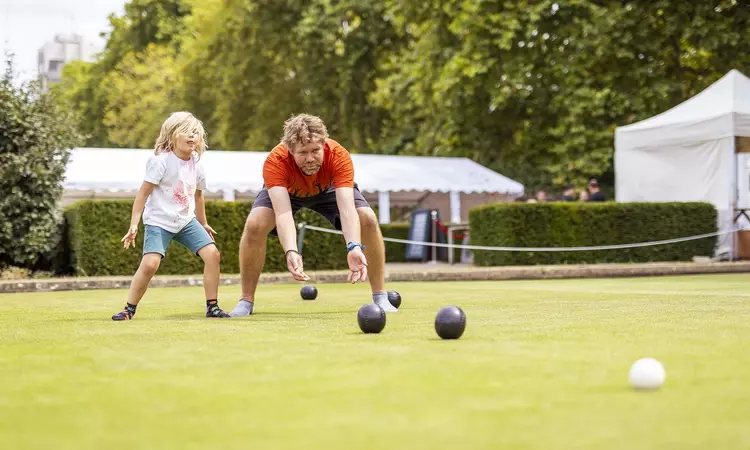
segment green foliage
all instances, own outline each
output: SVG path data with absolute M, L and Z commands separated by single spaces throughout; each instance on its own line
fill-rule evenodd
M 444 155 L 465 155 L 524 183 L 530 189 L 570 183 L 582 184 L 587 177 L 604 173 L 612 169 L 612 136 L 614 128 L 661 112 L 690 97 L 733 68 L 750 70 L 750 45 L 742 33 L 750 23 L 750 10 L 736 1 L 724 2 L 718 7 L 711 3 L 658 1 L 646 3 L 577 1 L 561 2 L 555 0 L 510 2 L 493 0 L 411 2 L 404 0 L 391 0 L 391 14 L 404 22 L 399 28 L 412 40 L 390 64 L 389 75 L 380 81 L 372 100 L 390 112 L 383 144 L 384 151 Z
M 486 205 L 472 209 L 470 217 L 472 245 L 515 247 L 574 247 L 628 244 L 670 239 L 715 232 L 717 215 L 714 205 L 699 202 L 669 203 L 518 203 Z M 712 256 L 717 238 L 711 237 L 682 243 L 614 250 L 553 252 L 495 251 L 474 251 L 475 264 L 483 266 L 582 263 L 673 261 L 689 261 L 695 256 Z
M 106 95 L 106 108 L 103 122 L 107 130 L 107 137 L 110 142 L 116 142 L 121 146 L 139 148 L 152 148 L 159 133 L 162 122 L 175 110 L 181 110 L 179 86 L 180 76 L 175 62 L 174 49 L 168 46 L 159 46 L 150 43 L 142 52 L 127 54 L 113 71 L 109 72 L 102 82 L 102 86 Z
M 81 138 L 73 127 L 71 114 L 59 106 L 51 94 L 42 93 L 37 83 L 27 83 L 16 85 L 13 73 L 13 63 L 9 57 L 6 72 L 0 81 L 0 194 L 0 267 L 8 265 L 30 268 L 52 247 L 52 240 L 58 227 L 59 216 L 56 212 L 56 205 L 62 193 L 62 184 L 70 148 L 79 144 Z
M 207 68 L 203 70 L 186 71 L 187 100 L 189 109 L 193 111 L 204 121 L 214 136 L 214 148 L 239 149 L 268 149 L 279 141 L 284 120 L 294 111 L 302 110 L 303 85 L 293 76 L 295 69 L 288 56 L 295 51 L 293 29 L 303 10 L 302 2 L 263 0 L 229 0 L 205 18 L 207 22 L 195 28 L 198 38 L 186 46 L 187 67 Z
M 191 0 L 129 0 L 125 5 L 125 12 L 123 16 L 110 16 L 110 22 L 112 29 L 108 39 L 107 51 L 114 56 L 116 62 L 130 52 L 139 52 L 146 49 L 150 44 L 169 45 L 179 46 L 181 36 L 186 32 L 184 19 L 191 13 Z
M 612 184 L 613 128 L 658 114 L 699 92 L 733 67 L 750 74 L 750 42 L 745 35 L 750 23 L 750 9 L 743 2 L 643 2 L 459 0 L 338 0 L 283 1 L 271 0 L 131 0 L 122 17 L 112 17 L 108 45 L 99 61 L 87 68 L 77 64 L 65 68 L 61 90 L 82 119 L 79 127 L 90 137 L 88 145 L 121 146 L 152 142 L 155 125 L 168 110 L 188 109 L 202 119 L 208 128 L 212 148 L 267 150 L 278 142 L 283 121 L 295 112 L 314 112 L 325 120 L 332 136 L 354 151 L 366 153 L 466 156 L 525 184 L 529 190 L 548 189 L 570 183 L 582 186 L 590 175 Z
M 217 146 L 230 149 L 266 149 L 278 143 L 283 121 L 293 114 L 308 110 L 326 120 L 330 133 L 352 150 L 367 152 L 379 136 L 384 111 L 368 103 L 368 97 L 375 87 L 375 80 L 382 75 L 381 65 L 401 43 L 389 20 L 384 19 L 386 8 L 384 2 L 363 0 L 294 2 L 262 0 L 232 0 L 213 8 L 212 13 L 207 6 L 195 6 L 195 39 L 185 43 L 185 67 L 201 67 L 207 70 L 186 71 L 185 90 L 189 107 L 215 131 Z
M 165 111 L 180 109 L 183 90 L 181 85 L 176 81 L 174 55 L 179 52 L 183 39 L 188 33 L 185 23 L 190 13 L 192 0 L 130 0 L 125 5 L 124 16 L 109 16 L 111 29 L 107 33 L 107 45 L 95 63 L 75 62 L 63 66 L 62 81 L 53 88 L 58 92 L 61 103 L 76 114 L 78 128 L 86 137 L 85 145 L 97 147 L 125 147 L 148 142 L 147 147 L 151 147 L 156 137 L 154 131 L 166 117 Z
M 143 243 L 143 225 L 140 226 L 135 249 L 124 250 L 120 241 L 127 228 L 132 206 L 130 201 L 87 201 L 78 202 L 68 207 L 65 212 L 67 228 L 68 266 L 73 274 L 89 276 L 120 275 L 133 275 L 140 262 Z M 239 244 L 250 204 L 245 202 L 207 201 L 206 208 L 208 222 L 217 232 L 215 239 L 222 256 L 221 273 L 239 274 Z M 346 269 L 346 253 L 342 236 L 314 231 L 307 231 L 302 252 L 304 256 L 306 270 Z M 173 241 L 169 247 L 158 273 L 162 275 L 171 274 L 198 274 L 203 272 L 203 261 Z M 283 272 L 287 270 L 282 249 L 276 237 L 269 236 L 264 272 Z M 297 221 L 323 227 L 332 228 L 327 221 L 312 211 L 302 210 L 297 215 Z M 408 233 L 408 225 L 404 224 L 381 225 L 384 235 L 404 239 Z M 386 248 L 388 261 L 403 261 L 405 249 L 402 244 L 389 244 Z

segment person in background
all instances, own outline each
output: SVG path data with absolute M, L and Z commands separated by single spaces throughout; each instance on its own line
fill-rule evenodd
M 590 178 L 589 183 L 590 201 L 599 202 L 603 202 L 607 200 L 605 194 L 601 192 L 598 182 L 595 178 Z
M 563 193 L 561 200 L 567 202 L 571 202 L 576 200 L 576 190 L 575 186 L 571 185 L 567 185 Z
M 589 192 L 585 189 L 581 191 L 579 195 L 579 201 L 586 202 L 590 201 L 590 199 Z

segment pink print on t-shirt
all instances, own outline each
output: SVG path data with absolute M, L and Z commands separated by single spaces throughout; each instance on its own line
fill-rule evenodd
M 178 204 L 184 209 L 189 209 L 189 200 L 190 196 L 194 195 L 195 187 L 191 185 L 187 184 L 180 180 L 174 190 L 173 197 L 173 201 Z
M 191 158 L 190 162 L 183 163 L 179 169 L 180 179 L 175 187 L 173 195 L 173 201 L 179 205 L 185 210 L 188 210 L 190 206 L 190 200 L 195 194 L 196 186 L 189 182 L 185 182 L 182 180 L 189 180 L 195 177 L 195 161 Z

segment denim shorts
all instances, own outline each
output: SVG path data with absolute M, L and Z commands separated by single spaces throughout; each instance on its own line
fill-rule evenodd
M 145 225 L 145 230 L 143 250 L 143 254 L 152 253 L 159 253 L 163 258 L 166 254 L 166 250 L 169 244 L 173 239 L 193 253 L 197 255 L 198 251 L 204 247 L 214 243 L 208 233 L 195 217 L 182 229 L 176 233 L 170 232 L 160 227 L 151 225 Z

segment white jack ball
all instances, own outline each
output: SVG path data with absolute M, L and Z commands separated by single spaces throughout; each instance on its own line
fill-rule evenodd
M 635 362 L 631 367 L 629 374 L 629 380 L 631 384 L 635 389 L 650 390 L 657 389 L 664 384 L 666 377 L 666 373 L 664 367 L 658 360 L 651 358 L 643 358 Z

